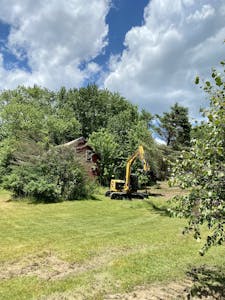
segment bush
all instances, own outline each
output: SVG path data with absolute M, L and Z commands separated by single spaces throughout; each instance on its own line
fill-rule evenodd
M 74 152 L 68 149 L 56 148 L 43 152 L 41 155 L 30 158 L 26 161 L 21 162 L 13 166 L 10 174 L 3 177 L 3 187 L 13 192 L 14 196 L 18 197 L 25 196 L 34 197 L 35 199 L 47 202 L 55 202 L 65 200 L 72 200 L 84 198 L 91 194 L 93 191 L 93 185 L 89 184 L 88 180 L 84 174 L 86 174 L 82 167 L 76 159 Z

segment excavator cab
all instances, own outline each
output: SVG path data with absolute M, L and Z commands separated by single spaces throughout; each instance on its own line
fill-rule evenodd
M 112 179 L 110 183 L 110 191 L 115 192 L 119 192 L 123 191 L 125 182 L 124 180 L 120 180 Z

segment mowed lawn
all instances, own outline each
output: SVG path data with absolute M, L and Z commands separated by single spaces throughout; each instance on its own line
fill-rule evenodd
M 129 291 L 140 285 L 147 285 L 153 283 L 166 283 L 183 280 L 190 269 L 204 264 L 211 265 L 224 265 L 225 246 L 213 248 L 203 258 L 197 253 L 203 242 L 197 242 L 189 235 L 182 235 L 182 230 L 186 222 L 180 219 L 169 217 L 163 208 L 167 205 L 166 200 L 180 191 L 175 188 L 169 189 L 164 182 L 161 189 L 152 190 L 153 196 L 147 200 L 121 201 L 109 199 L 100 194 L 96 196 L 96 200 L 73 201 L 54 204 L 33 204 L 23 201 L 10 201 L 9 193 L 2 191 L 0 195 L 0 299 L 104 299 L 105 295 Z

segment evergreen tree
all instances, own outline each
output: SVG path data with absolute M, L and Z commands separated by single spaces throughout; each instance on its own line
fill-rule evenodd
M 170 112 L 164 112 L 162 116 L 157 115 L 157 118 L 160 124 L 156 127 L 156 131 L 162 139 L 166 142 L 167 146 L 171 146 L 172 148 L 177 149 L 190 145 L 190 139 L 191 125 L 188 119 L 188 109 L 182 106 L 181 106 L 177 103 L 175 103 L 175 105 L 171 107 L 171 108 Z

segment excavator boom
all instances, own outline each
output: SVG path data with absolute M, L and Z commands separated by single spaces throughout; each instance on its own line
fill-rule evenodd
M 132 184 L 131 179 L 133 178 L 131 175 L 131 168 L 135 160 L 138 158 L 140 159 L 143 165 L 143 169 L 146 173 L 149 169 L 149 167 L 145 159 L 144 154 L 144 150 L 142 145 L 140 145 L 137 150 L 127 161 L 126 168 L 125 181 L 112 179 L 110 185 L 110 190 L 106 192 L 106 196 L 110 196 L 112 200 L 113 199 L 134 198 L 144 199 L 148 195 L 146 194 L 137 192 L 137 189 L 133 189 L 134 184 Z M 134 177 L 137 178 L 137 176 Z
M 124 190 L 127 192 L 129 192 L 130 188 L 131 174 L 131 168 L 135 160 L 139 157 L 139 158 L 142 162 L 143 166 L 143 169 L 146 173 L 149 169 L 149 168 L 144 156 L 144 150 L 142 145 L 141 144 L 138 148 L 138 149 L 128 160 L 126 166 L 126 172 L 125 183 Z

